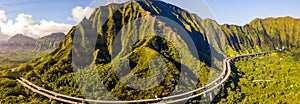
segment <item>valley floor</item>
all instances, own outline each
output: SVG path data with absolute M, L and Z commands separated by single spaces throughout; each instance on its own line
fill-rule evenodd
M 42 51 L 34 50 L 22 50 L 24 49 L 10 50 L 3 49 L 1 50 L 0 51 L 0 99 L 0 104 L 8 104 L 25 103 L 29 103 L 27 102 L 34 103 L 41 103 L 40 100 L 36 100 L 36 99 L 40 99 L 42 98 L 38 95 L 34 95 L 36 94 L 29 92 L 29 90 L 24 88 L 11 76 L 10 77 L 10 72 L 12 71 L 22 64 L 23 64 L 29 61 L 42 56 L 49 53 L 54 50 L 46 50 Z M 32 97 L 28 98 L 27 99 L 26 95 L 30 95 Z
M 13 50 L 1 50 L 0 48 L 0 71 L 3 70 L 8 69 L 12 69 L 18 66 L 23 63 L 25 63 L 31 60 L 42 56 L 49 53 L 54 50 L 46 50 L 42 51 L 34 50 L 25 50 L 21 49 Z
M 236 103 L 251 103 L 249 104 L 258 103 L 268 103 L 266 104 L 283 103 L 296 104 L 300 103 L 300 80 L 299 82 L 300 76 L 300 69 L 299 71 L 300 65 L 300 54 L 299 50 L 297 51 L 288 51 L 273 53 L 269 55 L 257 57 L 241 59 L 241 60 L 234 63 L 236 68 L 232 76 L 231 80 L 227 83 L 227 87 L 223 91 L 218 97 L 216 102 L 221 103 L 219 104 L 227 103 L 231 104 Z

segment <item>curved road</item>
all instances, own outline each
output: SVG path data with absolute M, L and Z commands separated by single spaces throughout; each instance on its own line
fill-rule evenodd
M 273 51 L 268 51 L 270 52 L 265 52 L 253 54 L 248 54 L 236 56 L 229 58 L 224 59 L 223 62 L 223 70 L 219 77 L 216 78 L 216 79 L 204 86 L 195 90 L 180 94 L 161 98 L 149 99 L 138 100 L 122 101 L 116 101 L 96 100 L 80 98 L 73 97 L 61 94 L 51 91 L 48 90 L 38 86 L 23 78 L 21 77 L 15 79 L 25 87 L 33 91 L 34 92 L 42 95 L 49 98 L 51 100 L 55 100 L 66 103 L 76 104 L 88 102 L 91 103 L 104 103 L 109 104 L 107 103 L 116 104 L 139 103 L 151 103 L 158 102 L 162 100 L 163 100 L 167 101 L 163 103 L 167 104 L 176 103 L 189 100 L 197 97 L 201 96 L 205 98 L 208 98 L 208 102 L 213 100 L 214 92 L 220 87 L 224 84 L 229 77 L 231 72 L 231 68 L 230 66 L 232 61 L 235 61 L 241 58 L 246 57 L 252 57 L 262 55 L 270 54 Z M 199 91 L 203 91 L 201 93 L 193 94 Z M 172 100 L 170 99 L 175 99 L 173 98 L 177 98 L 176 100 Z M 193 95 L 191 96 L 188 95 Z M 185 96 L 190 96 L 188 97 Z

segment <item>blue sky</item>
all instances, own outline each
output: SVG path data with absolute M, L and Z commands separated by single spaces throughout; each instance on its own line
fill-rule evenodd
M 242 25 L 249 22 L 255 18 L 260 17 L 258 18 L 272 17 L 287 16 L 300 17 L 300 12 L 298 12 L 300 9 L 300 1 L 296 0 L 204 0 L 208 7 L 214 15 L 216 20 L 221 24 L 225 23 Z M 57 22 L 61 22 L 65 23 L 74 24 L 74 21 L 68 21 L 66 18 L 72 16 L 71 11 L 76 6 L 80 6 L 84 7 L 89 5 L 93 0 L 0 0 L 0 10 L 5 10 L 8 17 L 12 19 L 16 17 L 19 13 L 23 13 L 32 15 L 34 20 L 38 21 L 43 19 L 48 20 L 53 20 Z M 198 12 L 198 14 L 203 14 L 203 11 L 207 11 L 207 7 L 202 7 L 204 3 L 200 0 L 191 2 L 187 2 L 182 0 L 164 0 L 168 2 L 172 2 L 181 7 L 193 12 Z M 98 2 L 101 1 L 102 5 L 110 1 L 108 0 L 97 0 Z M 202 6 L 197 6 L 200 2 Z
M 225 23 L 243 25 L 249 22 L 255 18 L 277 17 L 287 16 L 291 16 L 296 18 L 300 18 L 300 1 L 298 0 L 205 0 L 208 5 L 220 24 L 224 24 Z
M 72 26 L 77 24 L 81 17 L 82 12 L 89 14 L 91 13 L 85 11 L 92 11 L 92 8 L 84 8 L 88 6 L 91 7 L 97 7 L 100 5 L 105 5 L 110 2 L 120 2 L 126 0 L 0 0 L 0 37 L 6 35 L 11 36 L 17 33 L 21 33 L 30 36 L 35 37 L 39 37 L 47 35 L 52 32 L 67 32 Z M 231 24 L 244 25 L 252 20 L 256 18 L 277 17 L 290 16 L 298 18 L 300 17 L 300 12 L 298 12 L 300 9 L 300 1 L 296 0 L 202 0 L 195 0 L 191 1 L 183 0 L 162 0 L 171 3 L 189 11 L 197 14 L 201 17 L 206 18 L 211 18 L 215 20 L 220 24 Z
M 72 16 L 71 12 L 73 7 L 80 6 L 84 7 L 89 5 L 92 1 L 93 0 L 0 0 L 0 10 L 5 10 L 6 12 L 7 17 L 11 19 L 14 19 L 18 14 L 23 13 L 32 15 L 34 20 L 39 21 L 43 19 L 48 20 L 52 20 L 57 22 L 70 23 L 70 24 L 75 22 L 69 21 L 66 18 Z

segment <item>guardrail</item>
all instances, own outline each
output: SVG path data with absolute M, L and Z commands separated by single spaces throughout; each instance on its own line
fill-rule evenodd
M 120 104 L 135 103 L 149 103 L 158 102 L 164 100 L 167 102 L 163 102 L 167 104 L 176 103 L 189 100 L 200 96 L 206 97 L 208 96 L 210 100 L 213 100 L 214 91 L 219 87 L 223 85 L 229 77 L 231 72 L 231 62 L 239 59 L 245 57 L 253 56 L 264 55 L 271 53 L 273 51 L 268 51 L 270 52 L 265 52 L 253 54 L 248 54 L 236 56 L 229 58 L 224 59 L 223 62 L 223 70 L 219 76 L 214 80 L 206 85 L 200 88 L 187 92 L 180 94 L 175 95 L 166 97 L 151 99 L 136 100 L 124 101 L 117 101 L 97 100 L 88 99 L 73 97 L 61 94 L 51 91 L 48 90 L 38 86 L 25 79 L 21 77 L 15 79 L 25 87 L 28 88 L 34 92 L 38 93 L 44 96 L 49 98 L 51 100 L 55 100 L 60 101 L 66 103 L 70 103 L 74 104 L 83 103 L 87 102 L 92 103 Z M 204 90 L 203 91 L 203 92 L 197 94 L 193 93 Z M 188 97 L 184 97 L 189 95 L 194 94 L 194 95 Z M 175 98 L 179 98 L 175 100 L 170 100 Z

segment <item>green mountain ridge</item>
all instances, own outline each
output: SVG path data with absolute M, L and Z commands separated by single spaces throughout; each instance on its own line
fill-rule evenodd
M 299 48 L 300 41 L 299 32 L 300 25 L 299 24 L 299 19 L 294 18 L 290 17 L 281 17 L 277 18 L 255 19 L 248 24 L 244 26 L 228 25 L 223 25 L 222 27 L 226 36 L 228 44 L 235 50 L 238 51 L 243 51 L 251 49 L 269 50 L 273 50 L 277 48 L 287 48 L 291 49 L 295 48 Z

